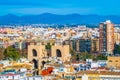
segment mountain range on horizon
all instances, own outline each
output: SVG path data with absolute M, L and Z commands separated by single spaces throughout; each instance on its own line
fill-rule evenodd
M 42 13 L 44 14 L 34 15 L 28 15 L 18 16 L 13 14 L 3 15 L 5 16 L 0 16 L 0 24 L 100 24 L 98 23 L 103 22 L 107 20 L 111 20 L 112 22 L 116 24 L 120 24 L 120 16 L 114 15 L 100 16 L 102 15 L 87 15 L 73 14 L 61 15 L 49 13 Z

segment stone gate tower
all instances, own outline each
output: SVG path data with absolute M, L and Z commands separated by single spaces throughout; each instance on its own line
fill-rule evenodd
M 42 45 L 39 43 L 35 45 L 36 44 L 31 43 L 28 47 L 28 59 L 29 61 L 33 61 L 34 63 L 34 68 L 37 69 L 38 69 L 38 74 L 40 74 L 42 67 L 42 59 L 43 57 L 47 57 L 47 53 L 45 47 L 45 45 Z
M 70 59 L 70 54 L 69 45 L 54 45 L 54 47 L 53 45 L 51 49 L 52 57 L 56 57 L 64 62 L 67 61 L 71 60 Z
M 47 51 L 45 47 L 46 46 L 39 43 L 35 45 L 36 44 L 31 43 L 28 47 L 28 59 L 29 61 L 33 61 L 34 63 L 34 68 L 38 70 L 38 74 L 41 74 L 41 70 L 43 66 L 42 62 L 43 64 L 43 60 L 44 61 L 46 60 L 44 59 L 45 57 L 47 61 L 48 58 Z M 64 62 L 67 61 L 69 61 L 71 57 L 70 54 L 69 45 L 53 45 L 55 46 L 51 46 L 51 56 L 49 57 L 55 57 L 60 60 Z

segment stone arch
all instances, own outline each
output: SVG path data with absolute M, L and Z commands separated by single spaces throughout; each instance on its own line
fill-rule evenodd
M 44 64 L 47 62 L 43 61 L 41 62 L 44 67 Z
M 60 50 L 58 49 L 56 49 L 56 56 L 58 57 L 62 57 L 62 54 Z
M 35 59 L 32 60 L 34 64 L 34 68 L 37 69 L 38 69 L 38 61 Z
M 37 57 L 37 51 L 34 49 L 32 49 L 33 56 Z

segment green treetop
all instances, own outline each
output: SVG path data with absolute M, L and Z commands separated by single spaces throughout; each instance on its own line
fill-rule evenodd
M 20 58 L 20 54 L 19 51 L 18 53 L 16 49 L 11 46 L 10 46 L 6 48 L 3 53 L 5 58 L 9 59 L 18 60 Z

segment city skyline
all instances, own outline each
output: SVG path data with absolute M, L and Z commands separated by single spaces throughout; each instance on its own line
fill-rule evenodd
M 83 14 L 81 15 L 85 14 L 85 15 L 89 14 L 106 15 L 118 15 L 120 14 L 119 7 L 120 7 L 119 4 L 120 1 L 118 0 L 104 0 L 106 1 L 100 0 L 102 1 L 90 0 L 91 1 L 87 0 L 71 0 L 67 1 L 69 0 L 64 1 L 64 0 L 59 1 L 53 0 L 49 1 L 49 0 L 42 1 L 38 0 L 34 1 L 35 0 L 19 0 L 21 1 L 15 0 L 5 0 L 3 1 L 4 0 L 0 1 L 0 10 L 1 8 L 0 13 L 1 13 L 0 15 L 12 14 L 19 15 L 35 15 L 43 13 L 47 13 L 62 14 L 72 14 L 74 13 Z

